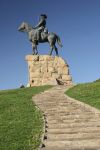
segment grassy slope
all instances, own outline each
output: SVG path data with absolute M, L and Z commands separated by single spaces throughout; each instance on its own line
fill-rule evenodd
M 81 101 L 86 103 L 99 109 L 100 109 L 100 82 L 94 82 L 92 83 L 80 84 L 75 86 L 67 91 L 66 94 L 69 96 Z
M 36 94 L 49 88 L 51 87 L 49 86 L 41 86 L 43 87 L 26 88 L 22 89 L 10 90 L 4 91 L 0 91 L 0 150 L 35 150 L 38 146 L 40 143 L 40 136 L 42 132 L 42 125 L 43 127 L 42 117 L 41 113 L 35 108 L 35 104 L 33 104 L 32 100 L 32 96 Z

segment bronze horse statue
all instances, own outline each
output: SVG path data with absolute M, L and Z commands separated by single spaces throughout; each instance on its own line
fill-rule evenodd
M 51 51 L 50 49 L 49 55 L 52 55 L 53 49 L 55 50 L 56 54 L 57 57 L 58 55 L 58 49 L 55 44 L 56 44 L 56 41 L 61 48 L 62 46 L 62 42 L 61 44 L 60 38 L 57 34 L 53 33 L 54 32 L 45 34 L 44 33 L 43 31 L 40 35 L 40 37 L 38 41 L 36 39 L 36 32 L 38 32 L 37 29 L 33 28 L 32 26 L 27 23 L 23 22 L 23 24 L 22 22 L 18 29 L 19 31 L 23 32 L 27 32 L 28 34 L 29 39 L 31 42 L 32 43 L 33 55 L 37 55 L 38 53 L 37 46 L 39 43 L 43 43 L 48 42 L 50 45 Z

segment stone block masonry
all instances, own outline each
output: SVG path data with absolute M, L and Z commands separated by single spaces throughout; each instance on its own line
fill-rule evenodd
M 29 78 L 28 85 L 26 85 L 30 87 L 32 86 L 49 85 L 71 85 L 72 83 L 72 78 L 69 72 L 69 67 L 67 63 L 60 57 L 55 56 L 43 55 L 27 55 L 26 58 L 25 58 L 28 64 Z

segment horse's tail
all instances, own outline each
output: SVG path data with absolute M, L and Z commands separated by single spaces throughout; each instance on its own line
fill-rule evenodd
M 60 38 L 57 34 L 56 36 L 58 45 L 61 47 L 63 47 L 62 43 L 61 42 Z

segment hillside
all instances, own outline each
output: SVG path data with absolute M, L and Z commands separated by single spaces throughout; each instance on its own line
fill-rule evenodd
M 66 92 L 67 95 L 78 100 L 86 103 L 90 105 L 99 109 L 100 109 L 100 80 L 98 80 L 95 82 L 83 84 L 79 84 L 73 87 L 67 91 Z
M 42 132 L 43 123 L 42 120 L 42 116 L 40 111 L 36 109 L 35 105 L 32 101 L 32 96 L 41 92 L 51 87 L 52 86 L 40 86 L 42 87 L 27 88 L 12 90 L 10 90 L 0 91 L 0 150 L 34 150 L 39 146 L 40 142 L 40 136 Z

